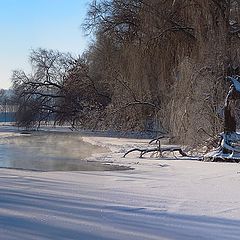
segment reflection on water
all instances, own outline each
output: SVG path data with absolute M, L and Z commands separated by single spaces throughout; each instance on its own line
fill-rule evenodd
M 82 140 L 79 134 L 73 133 L 43 132 L 34 132 L 34 133 L 25 135 L 10 137 L 4 137 L 0 138 L 0 167 L 47 171 L 73 171 L 115 170 L 124 169 L 124 167 L 118 166 L 108 165 L 93 161 L 89 162 L 84 159 L 94 153 L 102 153 L 108 151 L 105 148 L 87 143 Z

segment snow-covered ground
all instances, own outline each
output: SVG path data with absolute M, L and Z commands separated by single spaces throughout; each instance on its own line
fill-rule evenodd
M 126 158 L 122 158 L 123 153 L 128 149 L 134 146 L 146 146 L 148 140 L 142 140 L 87 136 L 83 140 L 91 143 L 106 146 L 111 149 L 111 153 L 103 153 L 90 158 L 90 160 L 95 160 L 111 164 L 120 164 L 134 168 L 134 170 L 120 171 L 64 172 L 39 172 L 8 169 L 0 169 L 0 240 L 15 239 L 44 239 L 69 240 L 73 239 L 94 240 L 121 240 L 180 239 L 184 240 L 191 239 L 240 239 L 240 165 L 233 163 L 214 163 L 191 160 L 177 160 L 172 157 L 161 159 L 147 157 L 140 160 L 135 154 L 130 154 Z M 2 131 L 1 135 L 7 134 Z

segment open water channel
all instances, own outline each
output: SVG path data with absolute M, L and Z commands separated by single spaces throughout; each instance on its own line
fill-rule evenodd
M 83 141 L 79 133 L 53 132 L 41 131 L 43 132 L 32 132 L 28 134 L 20 134 L 17 136 L 0 136 L 0 167 L 8 168 L 43 171 L 95 171 L 118 170 L 123 170 L 128 169 L 123 166 L 111 165 L 97 161 L 90 161 L 85 159 L 93 154 L 108 152 L 109 150 L 100 146 L 93 145 Z

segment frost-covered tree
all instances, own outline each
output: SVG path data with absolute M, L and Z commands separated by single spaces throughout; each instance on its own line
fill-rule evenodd
M 223 128 L 222 110 L 224 105 L 223 99 L 228 87 L 222 79 L 229 75 L 229 69 L 238 65 L 240 60 L 239 49 L 240 40 L 239 36 L 240 30 L 240 2 L 235 0 L 193 0 L 164 1 L 154 0 L 100 0 L 92 2 L 86 22 L 85 27 L 96 35 L 95 42 L 88 51 L 91 58 L 91 67 L 99 80 L 107 84 L 112 94 L 112 104 L 107 108 L 106 121 L 114 127 L 121 129 L 145 130 L 149 122 L 156 126 L 153 130 L 166 130 L 176 137 L 175 139 L 189 144 L 200 142 L 210 137 L 214 138 Z M 135 100 L 151 103 L 154 108 L 149 105 L 132 104 Z
M 76 125 L 83 124 L 90 121 L 91 114 L 97 113 L 108 104 L 110 98 L 99 92 L 95 83 L 89 74 L 88 64 L 83 57 L 74 58 L 69 54 L 61 53 L 57 51 L 41 49 L 31 51 L 30 60 L 32 70 L 31 74 L 27 74 L 23 71 L 14 71 L 12 76 L 13 88 L 18 103 L 17 122 L 20 126 L 31 126 L 40 125 L 43 121 L 47 122 L 51 121 L 58 124 L 68 123 L 75 127 Z
M 218 161 L 227 161 L 240 162 L 240 144 L 239 146 L 240 139 L 240 135 L 237 131 L 237 119 L 236 112 L 237 102 L 240 98 L 240 76 L 227 77 L 231 84 L 229 90 L 225 99 L 224 110 L 224 131 L 221 135 L 220 146 L 215 150 L 205 155 L 205 160 Z

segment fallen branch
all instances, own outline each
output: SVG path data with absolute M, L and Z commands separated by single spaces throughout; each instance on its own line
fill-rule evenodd
M 160 137 L 155 138 L 150 141 L 149 143 L 150 145 L 154 143 L 156 143 L 154 144 L 160 143 L 160 139 L 164 138 L 164 136 L 160 136 Z
M 164 147 L 158 148 L 160 147 L 157 147 L 153 148 L 142 148 L 144 149 L 136 148 L 132 149 L 125 153 L 123 157 L 124 158 L 130 153 L 135 151 L 139 151 L 140 152 L 140 156 L 138 157 L 142 158 L 144 154 L 146 154 L 152 152 L 159 152 L 160 154 L 160 155 L 164 152 L 179 152 L 179 154 L 185 157 L 190 157 L 179 147 Z

